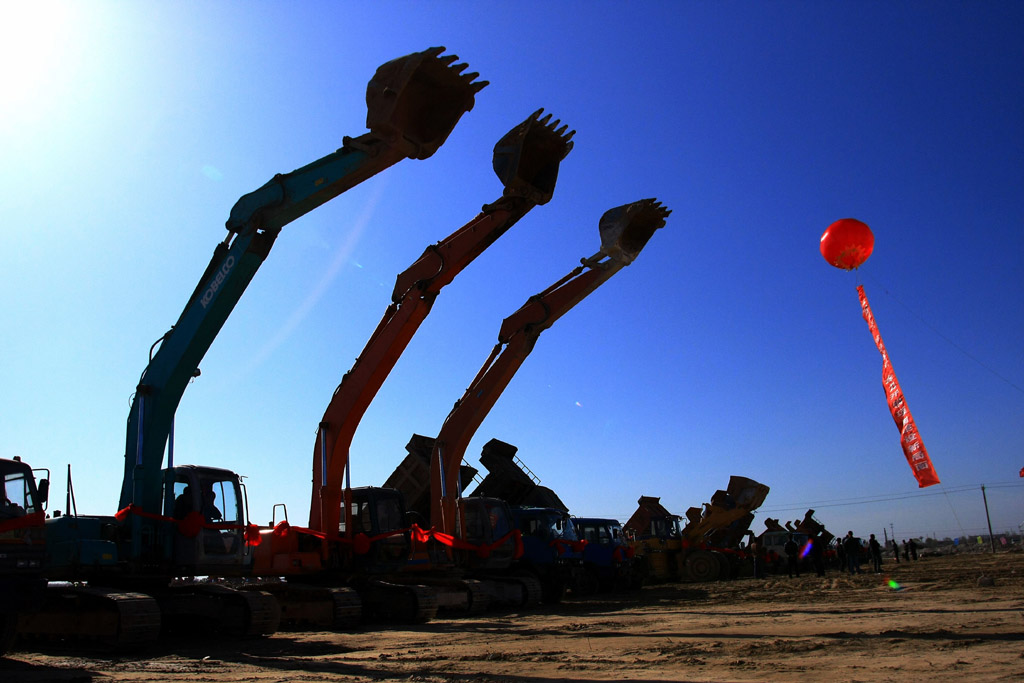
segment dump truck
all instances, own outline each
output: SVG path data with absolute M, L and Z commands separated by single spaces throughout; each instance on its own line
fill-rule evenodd
M 577 537 L 566 505 L 552 489 L 541 484 L 540 480 L 517 455 L 518 447 L 494 437 L 483 446 L 479 460 L 488 473 L 477 481 L 476 489 L 467 495 L 471 497 L 489 497 L 504 500 L 511 506 L 514 525 L 523 537 L 523 555 L 513 563 L 513 568 L 534 575 L 542 586 L 542 600 L 546 603 L 559 603 L 570 588 L 582 581 L 583 548 L 585 544 Z
M 572 585 L 571 590 L 575 596 L 588 595 L 595 593 L 630 589 L 640 587 L 642 580 L 634 549 L 627 540 L 620 522 L 614 519 L 591 517 L 573 517 L 572 521 L 578 537 L 582 542 L 582 569 L 577 582 Z

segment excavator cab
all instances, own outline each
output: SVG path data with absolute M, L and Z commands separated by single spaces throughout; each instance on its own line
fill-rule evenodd
M 445 141 L 463 114 L 473 109 L 476 94 L 487 85 L 487 81 L 473 82 L 479 73 L 462 74 L 467 64 L 450 65 L 459 58 L 454 55 L 441 56 L 445 47 L 435 47 L 390 61 L 380 66 L 368 84 L 366 95 L 367 111 L 366 126 L 372 133 L 392 143 L 404 143 L 411 146 L 410 158 L 425 159 L 433 155 Z
M 456 565 L 466 570 L 484 570 L 505 569 L 511 566 L 516 557 L 517 544 L 514 533 L 514 523 L 511 509 L 505 501 L 496 498 L 468 497 L 459 499 L 459 515 L 461 539 L 466 542 L 477 546 L 477 550 L 455 550 L 454 555 Z
M 208 575 L 237 575 L 245 573 L 241 568 L 251 563 L 251 555 L 245 541 L 246 518 L 243 491 L 239 478 L 234 472 L 218 468 L 188 465 L 165 470 L 166 491 L 164 509 L 175 522 L 168 525 L 173 544 L 173 561 L 180 574 L 185 576 Z
M 411 544 L 408 531 L 404 528 L 405 512 L 404 497 L 396 489 L 373 487 L 358 487 L 351 490 L 351 534 L 347 534 L 346 521 L 341 522 L 340 535 L 355 539 L 361 535 L 367 540 L 353 540 L 352 571 L 361 574 L 372 575 L 399 571 L 407 563 Z
M 599 223 L 599 230 L 602 242 L 601 253 L 610 258 L 628 265 L 637 257 L 657 229 L 664 227 L 666 218 L 671 212 L 655 199 L 646 199 L 608 210 L 602 216 Z
M 46 555 L 43 508 L 48 488 L 48 479 L 41 479 L 37 484 L 31 467 L 16 457 L 12 459 L 0 459 L 0 481 L 3 497 L 0 503 L 0 658 L 4 655 L 15 639 L 19 614 L 37 609 L 43 600 L 46 583 L 43 577 L 43 567 Z

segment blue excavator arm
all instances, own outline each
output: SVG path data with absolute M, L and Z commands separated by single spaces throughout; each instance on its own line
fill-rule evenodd
M 404 158 L 428 159 L 444 142 L 462 115 L 473 108 L 475 95 L 487 82 L 475 80 L 477 73 L 463 73 L 466 64 L 452 64 L 458 57 L 441 55 L 445 48 L 432 48 L 383 64 L 367 86 L 367 128 L 371 131 L 355 139 L 345 138 L 343 148 L 287 174 L 279 174 L 262 187 L 238 199 L 227 220 L 228 237 L 216 247 L 212 259 L 175 325 L 158 341 L 138 385 L 128 419 L 124 473 L 119 509 L 133 504 L 150 513 L 161 514 L 163 456 L 172 428 L 173 418 L 188 381 L 198 373 L 198 365 L 267 255 L 282 227 Z

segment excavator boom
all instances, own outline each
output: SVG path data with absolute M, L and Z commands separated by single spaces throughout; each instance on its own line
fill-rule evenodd
M 342 499 L 349 459 L 349 449 L 356 429 L 367 408 L 431 309 L 440 290 L 536 205 L 546 203 L 552 196 L 560 162 L 572 148 L 572 132 L 539 109 L 498 141 L 494 151 L 494 169 L 504 186 L 503 197 L 488 206 L 469 223 L 426 250 L 409 268 L 398 276 L 389 307 L 361 353 L 334 393 L 319 426 L 313 457 L 313 487 L 310 509 L 310 528 L 329 533 L 337 533 L 341 520 Z
M 457 534 L 456 516 L 459 469 L 469 443 L 482 422 L 532 350 L 540 334 L 617 272 L 634 260 L 656 230 L 664 226 L 670 212 L 654 199 L 647 199 L 606 211 L 599 224 L 602 241 L 601 250 L 547 289 L 531 298 L 516 312 L 504 320 L 499 332 L 498 342 L 463 396 L 448 415 L 435 442 L 430 462 L 431 500 L 431 524 L 447 534 Z
M 229 234 L 216 248 L 212 259 L 176 323 L 158 342 L 138 385 L 128 420 L 123 483 L 119 508 L 133 504 L 150 513 L 159 514 L 162 491 L 162 463 L 175 412 L 189 380 L 198 374 L 198 365 L 268 253 L 283 226 L 406 157 L 427 158 L 442 144 L 463 114 L 473 108 L 475 95 L 487 82 L 473 82 L 477 74 L 462 74 L 465 64 L 450 66 L 456 56 L 440 56 L 445 48 L 432 48 L 383 64 L 367 86 L 368 133 L 356 139 L 345 138 L 343 148 L 290 173 L 277 175 L 261 188 L 238 199 L 226 224 Z

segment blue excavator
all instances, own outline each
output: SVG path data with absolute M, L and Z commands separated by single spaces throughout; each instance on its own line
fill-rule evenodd
M 190 579 L 186 577 L 246 577 L 252 572 L 254 527 L 247 522 L 245 491 L 236 472 L 216 467 L 174 464 L 173 417 L 188 383 L 199 374 L 199 364 L 267 255 L 284 226 L 405 158 L 427 159 L 444 143 L 462 116 L 474 107 L 475 96 L 487 83 L 439 47 L 401 57 L 379 67 L 366 90 L 368 132 L 355 138 L 344 137 L 342 148 L 289 173 L 280 174 L 236 202 L 225 225 L 229 234 L 220 242 L 178 320 L 151 348 L 149 360 L 136 389 L 128 418 L 123 481 L 116 515 L 80 515 L 73 509 L 46 521 L 47 558 L 44 576 L 53 583 L 42 609 L 22 621 L 19 631 L 28 636 L 96 639 L 112 645 L 126 645 L 151 641 L 163 631 L 192 632 L 210 629 L 222 634 L 261 635 L 277 630 L 281 607 L 268 592 L 236 590 L 226 583 Z

